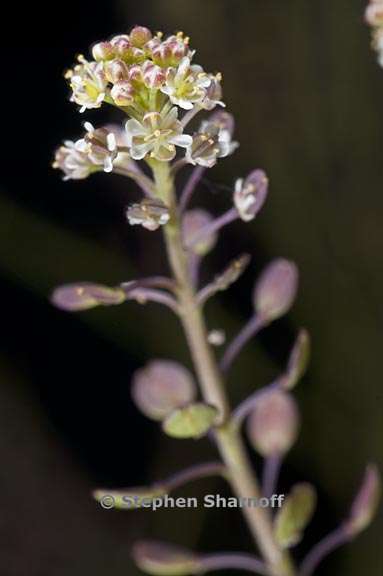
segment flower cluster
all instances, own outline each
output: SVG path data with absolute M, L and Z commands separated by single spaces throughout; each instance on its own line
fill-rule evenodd
M 180 32 L 164 39 L 162 33 L 153 34 L 145 27 L 137 26 L 128 34 L 117 35 L 109 40 L 96 43 L 92 49 L 93 60 L 88 61 L 83 55 L 79 55 L 77 64 L 65 74 L 72 91 L 71 100 L 80 106 L 80 112 L 101 107 L 103 103 L 111 104 L 123 110 L 131 118 L 126 122 L 127 146 L 132 159 L 139 160 L 151 158 L 166 162 L 175 159 L 177 147 L 186 148 L 186 162 L 211 167 L 219 157 L 226 156 L 234 151 L 237 145 L 231 142 L 232 131 L 215 121 L 211 124 L 203 123 L 198 133 L 194 135 L 184 134 L 184 129 L 191 118 L 201 110 L 211 111 L 217 106 L 225 107 L 222 101 L 221 74 L 206 73 L 201 66 L 192 62 L 195 52 L 189 48 L 189 39 Z M 95 164 L 80 144 L 68 142 L 57 152 L 54 166 L 64 170 L 66 177 L 77 179 L 84 178 L 96 170 Z M 113 157 L 107 164 L 109 172 L 113 166 Z
M 372 46 L 376 51 L 378 55 L 378 63 L 383 67 L 383 0 L 370 0 L 369 4 L 366 9 L 365 16 L 366 21 L 372 28 Z

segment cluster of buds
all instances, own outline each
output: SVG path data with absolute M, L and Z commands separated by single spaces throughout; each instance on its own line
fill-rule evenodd
M 383 0 L 370 0 L 369 4 L 366 9 L 365 14 L 365 19 L 368 24 L 372 29 L 372 45 L 373 49 L 377 52 L 378 56 L 378 63 L 383 67 Z

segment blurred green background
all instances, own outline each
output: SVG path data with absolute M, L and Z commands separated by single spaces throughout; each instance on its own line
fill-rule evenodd
M 383 70 L 377 66 L 363 18 L 364 3 L 352 0 L 188 0 L 168 0 L 81 2 L 68 1 L 57 6 L 14 6 L 3 32 L 3 145 L 0 197 L 1 348 L 0 353 L 0 565 L 3 576 L 94 576 L 136 574 L 128 549 L 135 538 L 151 536 L 206 550 L 251 548 L 251 542 L 239 513 L 232 511 L 105 512 L 88 496 L 93 487 L 135 485 L 159 478 L 190 463 L 215 456 L 207 441 L 185 443 L 167 439 L 131 405 L 128 385 L 133 371 L 153 356 L 179 359 L 191 365 L 178 323 L 162 308 L 131 304 L 72 316 L 51 308 L 48 297 L 54 285 L 86 279 L 110 284 L 165 270 L 159 236 L 126 226 L 123 207 L 139 196 L 136 187 L 120 178 L 101 175 L 83 182 L 63 183 L 50 167 L 54 147 L 64 138 L 77 137 L 84 119 L 97 123 L 114 119 L 109 109 L 80 116 L 69 100 L 61 72 L 93 42 L 125 30 L 138 23 L 169 32 L 184 30 L 197 50 L 197 59 L 207 70 L 223 72 L 225 101 L 236 118 L 240 150 L 208 173 L 209 183 L 201 186 L 194 200 L 218 215 L 230 202 L 230 194 L 222 189 L 257 166 L 266 170 L 270 179 L 270 199 L 255 224 L 236 224 L 223 233 L 217 252 L 207 258 L 202 274 L 206 281 L 230 258 L 246 250 L 253 254 L 252 266 L 237 286 L 207 306 L 209 325 L 234 334 L 251 312 L 250 293 L 256 276 L 268 260 L 282 255 L 296 261 L 301 271 L 300 296 L 290 315 L 267 330 L 248 347 L 230 376 L 229 392 L 233 405 L 280 372 L 299 326 L 306 326 L 312 335 L 313 357 L 308 374 L 297 390 L 303 421 L 301 439 L 288 457 L 280 488 L 285 491 L 296 479 L 316 482 L 320 497 L 317 517 L 297 551 L 298 556 L 343 518 L 368 460 L 382 463 L 383 215 Z M 382 517 L 352 545 L 336 553 L 323 564 L 318 574 L 354 576 L 382 574 Z M 188 486 L 181 494 L 227 493 L 223 484 L 211 479 Z

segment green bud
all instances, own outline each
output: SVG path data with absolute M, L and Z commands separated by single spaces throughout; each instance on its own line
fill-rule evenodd
M 197 557 L 193 553 L 186 549 L 160 542 L 152 541 L 138 541 L 133 545 L 132 554 L 135 562 L 140 569 L 145 572 L 154 576 L 186 576 L 198 573 L 200 570 L 200 563 Z
M 294 546 L 300 542 L 303 536 L 303 532 L 310 521 L 315 510 L 317 498 L 315 488 L 311 485 L 307 483 L 301 483 L 294 486 L 275 518 L 274 525 L 275 538 L 279 545 L 284 548 L 288 548 Z
M 197 439 L 205 435 L 214 424 L 218 414 L 216 407 L 201 403 L 195 403 L 173 411 L 163 422 L 163 431 L 170 436 L 177 438 L 192 438 Z

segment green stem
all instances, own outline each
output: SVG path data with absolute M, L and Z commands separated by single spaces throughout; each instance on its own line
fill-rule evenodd
M 181 314 L 181 320 L 205 402 L 213 405 L 219 410 L 220 416 L 219 424 L 214 430 L 214 436 L 222 458 L 229 472 L 229 480 L 236 496 L 242 498 L 261 498 L 261 492 L 258 481 L 254 473 L 238 429 L 232 424 L 229 406 L 221 374 L 207 339 L 207 332 L 201 306 L 198 303 L 189 275 L 187 263 L 187 255 L 182 247 L 181 231 L 173 180 L 169 164 L 151 160 L 150 164 L 153 170 L 157 194 L 170 208 L 171 218 L 164 231 L 167 252 L 170 266 L 177 284 L 177 292 Z M 288 554 L 283 552 L 274 539 L 270 512 L 266 509 L 258 507 L 243 507 L 242 509 L 251 531 L 266 562 L 271 576 L 294 576 L 295 571 Z

